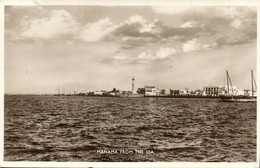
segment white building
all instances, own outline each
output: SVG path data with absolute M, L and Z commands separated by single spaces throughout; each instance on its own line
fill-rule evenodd
M 165 89 L 165 95 L 170 95 L 171 94 L 171 90 L 169 89 Z
M 159 89 L 154 86 L 145 86 L 145 96 L 159 96 L 160 94 L 160 89 Z
M 225 94 L 236 94 L 236 93 L 240 94 L 241 92 L 241 90 L 238 90 L 237 86 L 234 86 L 230 87 L 232 86 L 227 87 L 229 86 L 222 87 L 224 86 L 219 86 L 219 91 L 218 95 Z
M 94 95 L 101 95 L 106 92 L 104 91 L 96 91 L 95 90 Z
M 180 90 L 179 93 L 181 95 L 187 95 L 188 93 L 188 91 L 186 90 Z
M 218 96 L 219 95 L 220 87 L 218 86 L 205 86 L 203 89 L 203 95 L 206 96 Z

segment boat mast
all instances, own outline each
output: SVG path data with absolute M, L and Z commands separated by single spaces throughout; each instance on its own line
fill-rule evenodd
M 255 90 L 257 90 L 257 85 L 255 80 L 255 76 L 253 79 L 254 79 Z
M 229 94 L 229 84 L 230 84 L 232 92 L 233 95 L 233 88 L 232 84 L 228 71 L 226 69 L 227 77 L 227 79 L 228 91 Z
M 228 75 L 228 71 L 226 69 L 227 82 L 228 92 L 229 94 L 229 82 Z

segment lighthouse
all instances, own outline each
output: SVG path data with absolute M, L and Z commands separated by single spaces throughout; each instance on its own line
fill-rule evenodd
M 135 94 L 136 93 L 134 87 L 134 83 L 135 79 L 133 75 L 132 80 L 132 94 Z

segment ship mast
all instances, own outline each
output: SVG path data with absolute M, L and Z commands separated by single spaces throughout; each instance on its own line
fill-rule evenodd
M 255 90 L 257 90 L 257 85 L 255 79 L 256 78 L 252 78 L 254 79 Z
M 226 69 L 227 82 L 228 92 L 229 94 L 229 82 L 228 75 L 228 71 Z
M 229 84 L 230 84 L 232 92 L 233 95 L 233 88 L 232 84 L 228 71 L 226 69 L 227 78 L 227 82 L 228 92 L 229 94 Z

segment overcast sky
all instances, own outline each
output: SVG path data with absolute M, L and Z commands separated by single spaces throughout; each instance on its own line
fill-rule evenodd
M 58 6 L 24 7 L 6 6 L 5 11 L 5 93 L 57 93 L 58 86 L 68 92 L 75 90 L 83 92 L 105 89 L 110 90 L 115 87 L 121 90 L 131 90 L 131 79 L 134 75 L 136 79 L 135 84 L 136 88 L 146 85 L 153 85 L 160 88 L 182 89 L 186 87 L 193 89 L 201 89 L 206 85 L 225 85 L 225 71 L 228 70 L 233 84 L 241 88 L 250 88 L 250 69 L 256 70 L 256 31 L 257 18 L 256 7 L 199 7 L 163 6 L 159 7 L 139 6 Z

